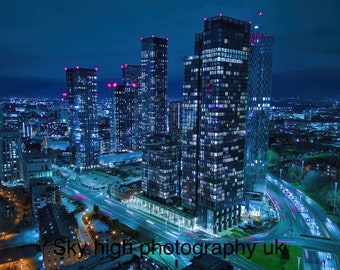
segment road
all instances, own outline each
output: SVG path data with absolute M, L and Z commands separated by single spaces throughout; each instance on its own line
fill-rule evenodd
M 302 259 L 303 269 L 319 269 L 322 264 L 329 269 L 339 269 L 336 257 L 340 250 L 340 232 L 338 227 L 332 222 L 324 211 L 312 200 L 294 187 L 285 182 L 268 175 L 267 182 L 267 191 L 273 202 L 279 215 L 280 222 L 270 231 L 257 234 L 239 240 L 245 243 L 271 243 L 277 240 L 281 243 L 285 243 L 299 246 L 303 248 Z M 131 208 L 127 205 L 107 197 L 105 192 L 101 191 L 96 191 L 83 187 L 78 181 L 74 172 L 70 171 L 67 175 L 68 180 L 61 178 L 56 179 L 62 187 L 62 191 L 75 198 L 83 201 L 91 211 L 94 204 L 98 205 L 101 210 L 110 216 L 119 220 L 134 229 L 138 230 L 145 238 L 145 242 L 149 243 L 153 240 L 157 243 L 163 244 L 176 242 L 193 244 L 202 242 L 203 239 L 210 243 L 218 243 L 223 244 L 233 239 L 231 238 L 215 238 L 201 231 L 197 231 L 193 232 L 166 222 L 141 211 Z M 258 266 L 238 255 L 232 255 L 227 256 L 227 260 L 231 261 L 238 269 L 264 269 Z M 162 256 L 168 265 L 173 265 L 176 258 L 179 263 L 179 269 L 183 268 L 191 262 L 189 261 L 194 254 L 187 255 L 183 254 L 176 254 L 173 256 Z M 80 215 L 77 220 L 80 221 Z

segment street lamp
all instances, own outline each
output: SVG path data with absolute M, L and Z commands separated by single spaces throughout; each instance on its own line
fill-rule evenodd
M 298 270 L 300 270 L 300 263 L 301 257 L 299 256 L 297 256 L 298 264 Z
M 281 168 L 280 168 L 280 181 L 282 178 L 282 173 L 283 169 Z
M 336 204 L 337 186 L 338 183 L 337 182 L 333 183 L 335 184 L 334 197 L 334 203 L 333 210 L 333 214 L 335 217 Z

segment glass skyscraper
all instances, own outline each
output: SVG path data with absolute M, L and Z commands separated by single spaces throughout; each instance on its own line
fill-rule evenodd
M 259 33 L 253 33 L 251 37 L 248 91 L 247 103 L 246 142 L 245 167 L 245 179 L 244 190 L 248 199 L 257 200 L 261 201 L 266 187 L 267 159 L 269 132 L 270 99 L 272 80 L 272 63 L 273 53 L 274 37 L 270 36 L 265 36 Z
M 175 136 L 160 134 L 154 134 L 147 137 L 143 145 L 142 170 L 142 188 L 145 196 L 146 196 L 163 203 L 170 203 L 177 199 L 178 194 L 179 172 L 179 147 L 178 138 Z
M 78 66 L 75 68 L 65 68 L 66 75 L 67 99 L 69 106 L 69 122 L 71 134 L 70 135 L 70 148 L 72 155 L 72 163 L 81 170 L 86 169 L 84 170 L 95 168 L 99 162 L 99 148 L 98 125 L 97 91 L 97 68 L 92 69 L 84 68 L 79 68 Z
M 142 107 L 141 114 L 141 138 L 145 138 L 149 134 L 166 134 L 166 108 L 167 86 L 167 69 L 168 59 L 167 55 L 168 47 L 168 40 L 163 38 L 153 37 L 141 38 L 141 81 L 140 85 L 141 89 L 141 103 Z
M 129 126 L 130 131 L 128 132 L 130 140 L 129 150 L 138 150 L 141 148 L 140 127 L 142 106 L 141 103 L 141 90 L 140 86 L 141 72 L 141 66 L 137 65 L 130 65 L 126 64 L 121 66 L 122 72 L 122 83 L 125 87 L 125 91 L 129 97 L 128 102 L 129 111 L 129 115 L 131 123 Z
M 244 161 L 246 110 L 250 30 L 250 26 L 248 22 L 227 17 L 220 14 L 220 16 L 204 19 L 204 32 L 196 34 L 195 45 L 195 56 L 185 57 L 184 62 L 183 126 L 182 137 L 182 164 L 183 168 L 181 190 L 183 207 L 197 216 L 198 225 L 213 233 L 223 230 L 235 224 L 240 220 L 241 206 L 243 199 Z

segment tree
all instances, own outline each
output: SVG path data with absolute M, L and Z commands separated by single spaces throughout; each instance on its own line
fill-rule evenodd
M 289 260 L 289 256 L 290 258 L 289 254 L 289 250 L 287 246 L 285 245 L 283 249 L 283 251 L 281 255 L 281 258 L 284 259 Z

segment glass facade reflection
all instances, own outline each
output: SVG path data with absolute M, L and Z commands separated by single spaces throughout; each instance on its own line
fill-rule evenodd
M 255 33 L 251 35 L 250 58 L 248 92 L 247 102 L 246 143 L 245 168 L 245 182 L 244 189 L 249 198 L 257 200 L 261 200 L 265 191 L 266 185 L 267 159 L 269 132 L 270 99 L 272 80 L 272 68 L 274 37 L 270 36 L 264 36 L 263 34 Z
M 243 189 L 244 171 L 243 166 L 244 158 L 246 110 L 246 101 L 248 74 L 250 23 L 220 15 L 204 20 L 204 32 L 196 34 L 195 47 L 195 56 L 184 58 L 184 83 L 182 164 L 183 168 L 182 191 L 182 198 L 183 206 L 196 214 L 198 218 L 198 225 L 214 233 L 225 229 L 235 224 L 240 220 L 241 208 L 243 197 Z

